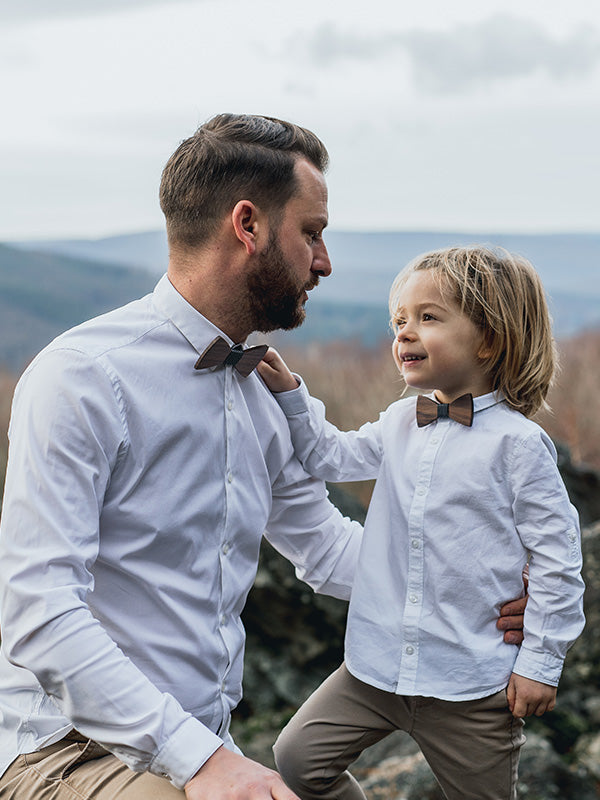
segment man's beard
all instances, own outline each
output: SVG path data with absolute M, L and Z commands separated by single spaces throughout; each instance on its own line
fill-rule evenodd
M 257 254 L 255 266 L 247 276 L 248 315 L 252 330 L 266 333 L 277 329 L 290 330 L 301 325 L 306 315 L 303 300 L 304 291 L 308 291 L 318 284 L 319 280 L 317 274 L 305 284 L 299 286 L 292 266 L 282 253 L 277 231 L 271 231 L 265 250 Z

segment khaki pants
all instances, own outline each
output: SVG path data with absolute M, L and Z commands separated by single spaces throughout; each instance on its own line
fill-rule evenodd
M 37 752 L 17 757 L 0 780 L 0 800 L 185 800 L 184 792 L 178 790 L 168 781 L 148 773 L 136 773 L 98 744 L 73 731 L 60 741 Z
M 365 796 L 347 768 L 363 750 L 396 730 L 407 731 L 418 744 L 448 800 L 515 800 L 519 751 L 525 739 L 522 732 L 523 722 L 513 717 L 508 709 L 505 691 L 479 700 L 452 702 L 423 697 L 406 697 L 383 691 L 357 680 L 342 664 L 311 696 L 283 730 L 274 746 L 275 760 L 283 779 L 303 800 L 364 800 Z

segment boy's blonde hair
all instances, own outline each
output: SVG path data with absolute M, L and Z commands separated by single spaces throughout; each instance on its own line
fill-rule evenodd
M 399 304 L 402 288 L 412 273 L 422 270 L 433 270 L 439 278 L 442 291 L 450 290 L 460 309 L 483 332 L 482 365 L 491 378 L 493 389 L 503 392 L 508 404 L 528 417 L 533 415 L 542 407 L 547 407 L 545 400 L 557 367 L 557 352 L 551 329 L 551 321 L 543 288 L 537 272 L 525 258 L 510 253 L 501 248 L 472 246 L 448 248 L 424 254 L 411 261 L 395 279 L 390 292 L 389 305 L 392 322 Z

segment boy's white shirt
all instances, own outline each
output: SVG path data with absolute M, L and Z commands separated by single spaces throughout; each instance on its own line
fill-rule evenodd
M 557 686 L 566 653 L 584 626 L 580 535 L 577 514 L 569 499 L 556 465 L 556 449 L 547 434 L 493 393 L 474 398 L 474 417 L 471 429 L 445 417 L 421 429 L 415 424 L 415 397 L 396 401 L 373 423 L 364 424 L 358 431 L 341 432 L 325 420 L 325 407 L 301 384 L 298 389 L 275 395 L 288 419 L 296 452 L 308 472 L 327 481 L 350 481 L 376 478 L 349 609 L 345 655 L 347 667 L 356 678 L 387 691 L 458 701 L 483 697 L 505 688 L 512 673 Z M 521 571 L 531 553 L 529 599 L 525 615 L 525 639 L 521 648 L 505 644 L 495 625 L 501 604 L 523 594 Z

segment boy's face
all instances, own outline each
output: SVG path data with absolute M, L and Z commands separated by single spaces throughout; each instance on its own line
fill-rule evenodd
M 411 273 L 400 293 L 398 307 L 393 318 L 397 333 L 393 346 L 394 359 L 407 385 L 416 388 L 429 391 L 435 390 L 438 401 L 449 403 L 461 395 L 470 392 L 475 396 L 491 392 L 491 379 L 484 373 L 482 357 L 483 334 L 460 309 L 449 291 L 443 291 L 435 274 L 430 270 L 422 270 Z

